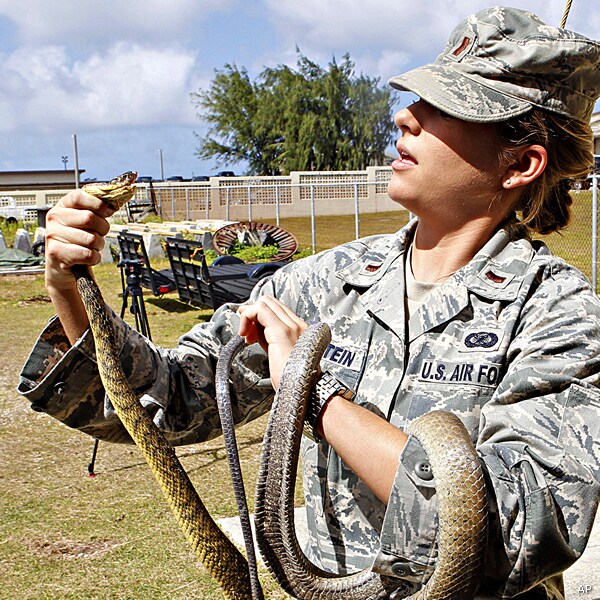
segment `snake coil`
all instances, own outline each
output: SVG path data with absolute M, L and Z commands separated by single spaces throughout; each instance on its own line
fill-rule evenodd
M 285 367 L 269 419 L 263 444 L 256 495 L 256 536 L 261 553 L 270 571 L 281 586 L 295 598 L 331 600 L 379 600 L 404 597 L 395 592 L 401 580 L 380 575 L 367 569 L 349 576 L 335 576 L 311 563 L 300 548 L 294 525 L 294 491 L 304 419 L 311 389 L 318 370 L 320 360 L 331 339 L 329 327 L 324 324 L 313 324 L 305 331 L 297 342 Z M 487 503 L 481 465 L 468 433 L 460 420 L 456 416 L 444 411 L 433 411 L 413 421 L 406 432 L 419 440 L 428 456 L 435 475 L 439 522 L 438 558 L 434 574 L 419 591 L 408 597 L 414 600 L 467 600 L 474 596 L 479 582 L 486 546 L 487 524 Z M 219 359 L 217 391 L 220 405 L 230 405 L 226 375 L 236 354 L 243 345 L 243 338 L 235 337 L 225 346 Z M 229 436 L 234 424 L 227 420 L 222 422 L 225 438 Z M 237 497 L 240 508 L 246 502 L 242 492 Z M 243 485 L 234 478 L 234 490 L 243 490 Z M 246 546 L 251 545 L 253 540 L 246 538 Z

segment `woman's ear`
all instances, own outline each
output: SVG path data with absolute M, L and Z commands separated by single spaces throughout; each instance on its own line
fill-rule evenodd
M 512 189 L 530 184 L 542 174 L 547 165 L 548 158 L 546 149 L 542 145 L 534 144 L 536 145 L 526 146 L 519 150 L 515 160 L 506 170 L 503 176 L 502 185 L 505 189 Z

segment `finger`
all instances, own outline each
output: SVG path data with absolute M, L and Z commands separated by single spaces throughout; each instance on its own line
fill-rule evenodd
M 72 244 L 100 251 L 104 246 L 104 227 L 99 226 L 102 232 L 92 229 L 82 228 L 65 225 L 59 222 L 55 222 L 48 229 L 46 233 L 46 243 L 60 242 L 64 244 Z
M 274 327 L 282 324 L 282 318 L 285 314 L 278 314 L 277 306 L 274 302 L 271 307 L 264 297 L 260 297 L 255 303 L 239 307 L 238 312 L 240 316 L 240 321 L 239 334 L 246 338 L 246 342 L 250 344 L 256 342 L 266 327 Z M 283 323 L 287 327 L 289 323 Z
M 268 344 L 274 343 L 287 345 L 289 340 L 296 341 L 308 325 L 290 309 L 281 302 L 273 297 L 266 296 L 260 298 L 255 304 L 242 306 L 238 311 L 240 315 L 240 321 L 239 334 L 244 337 L 249 344 L 263 340 Z
M 81 210 L 83 209 L 91 211 L 100 216 L 105 217 L 111 216 L 115 211 L 115 209 L 100 199 L 87 193 L 82 189 L 76 189 L 63 196 L 57 205 L 67 208 L 71 208 Z
M 106 235 L 110 229 L 110 225 L 104 217 L 89 209 L 67 207 L 57 204 L 53 209 L 48 212 L 46 220 L 46 228 L 52 233 L 56 227 L 62 226 L 67 227 L 94 232 L 102 236 Z
M 258 320 L 258 306 L 254 305 L 245 305 L 238 308 L 238 313 L 240 317 L 238 334 L 245 338 L 246 343 L 250 345 L 259 341 L 259 328 L 263 332 L 263 327 Z
M 81 264 L 94 265 L 100 263 L 101 256 L 100 252 L 101 248 L 91 247 L 69 243 L 54 239 L 55 240 L 47 240 L 45 254 L 47 264 L 57 264 L 63 269 L 69 268 L 76 264 Z
M 272 313 L 290 328 L 303 328 L 306 324 L 303 319 L 297 316 L 293 310 L 276 298 L 271 296 L 260 297 L 264 305 L 270 309 Z
M 243 318 L 244 322 L 259 322 L 265 327 L 274 319 L 280 321 L 287 326 L 294 328 L 304 323 L 294 312 L 283 303 L 277 299 L 271 296 L 261 296 L 255 303 L 247 305 L 243 305 L 239 307 L 238 312 Z

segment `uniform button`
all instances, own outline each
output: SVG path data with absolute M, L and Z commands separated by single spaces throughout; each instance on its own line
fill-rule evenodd
M 420 478 L 425 481 L 429 481 L 433 479 L 433 474 L 430 463 L 426 460 L 422 460 L 417 463 L 414 468 L 415 472 L 418 476 Z
M 60 395 L 65 393 L 68 389 L 68 384 L 65 382 L 59 382 L 54 385 L 53 390 L 55 394 Z
M 404 577 L 412 574 L 412 570 L 409 565 L 403 562 L 396 562 L 391 565 L 391 570 L 396 576 L 400 577 Z

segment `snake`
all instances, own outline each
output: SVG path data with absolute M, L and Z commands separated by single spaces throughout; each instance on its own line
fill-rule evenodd
M 97 361 L 100 377 L 107 395 L 123 425 L 142 453 L 165 496 L 187 540 L 200 560 L 214 579 L 221 587 L 224 597 L 229 600 L 247 600 L 252 594 L 247 560 L 217 525 L 204 505 L 178 458 L 174 449 L 143 407 L 131 387 L 122 367 L 115 333 L 111 317 L 91 269 L 85 265 L 74 265 L 72 269 L 78 290 L 87 314 L 95 344 Z M 105 184 L 89 184 L 81 188 L 86 192 L 105 201 L 116 210 L 134 196 L 137 173 L 132 171 L 123 174 Z
M 269 570 L 281 587 L 295 598 L 341 600 L 395 599 L 398 580 L 366 569 L 348 576 L 336 576 L 311 563 L 302 551 L 295 533 L 293 496 L 304 418 L 312 387 L 319 370 L 319 362 L 331 338 L 330 328 L 322 322 L 308 327 L 296 344 L 285 367 L 271 410 L 262 448 L 255 504 L 257 542 Z M 255 554 L 246 541 L 249 562 L 212 519 L 169 442 L 140 403 L 123 370 L 111 316 L 89 265 L 74 265 L 72 269 L 94 338 L 99 374 L 106 393 L 124 427 L 145 458 L 187 540 L 204 566 L 219 585 L 226 600 L 261 600 L 263 596 L 258 579 Z M 434 573 L 423 587 L 409 598 L 413 600 L 466 600 L 474 596 L 481 574 L 486 545 L 487 507 L 481 465 L 468 433 L 459 418 L 444 411 L 432 411 L 410 423 L 406 432 L 419 440 L 430 460 L 436 483 L 439 521 L 438 559 Z M 228 414 L 221 413 L 223 431 L 229 448 L 233 430 L 228 374 L 235 356 L 246 342 L 239 336 L 235 336 L 223 347 L 217 363 L 215 380 L 218 405 L 228 404 Z M 136 172 L 127 172 L 105 184 L 88 184 L 82 189 L 118 209 L 134 195 Z M 237 481 L 235 488 L 239 504 L 245 501 L 243 482 Z
M 256 538 L 262 556 L 270 572 L 282 588 L 294 598 L 317 600 L 379 600 L 405 598 L 412 600 L 468 600 L 474 597 L 481 579 L 487 542 L 488 508 L 482 467 L 468 431 L 457 416 L 447 411 L 433 410 L 409 423 L 405 433 L 419 440 L 428 458 L 435 480 L 439 519 L 438 554 L 435 570 L 425 585 L 415 593 L 400 595 L 398 579 L 366 569 L 347 576 L 337 576 L 311 563 L 302 550 L 297 538 L 294 521 L 294 491 L 304 420 L 311 390 L 319 372 L 320 360 L 331 339 L 330 327 L 324 323 L 315 323 L 302 333 L 286 363 L 269 417 L 262 448 L 255 501 Z M 230 404 L 225 376 L 235 357 L 246 342 L 239 336 L 234 336 L 222 350 L 217 368 L 217 395 L 224 394 L 219 403 Z M 233 423 L 223 423 L 224 435 L 229 436 L 228 429 Z M 236 495 L 240 509 L 246 498 Z M 234 487 L 238 492 L 244 488 L 234 480 Z M 246 546 L 252 543 L 251 537 L 245 537 Z

